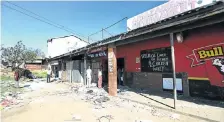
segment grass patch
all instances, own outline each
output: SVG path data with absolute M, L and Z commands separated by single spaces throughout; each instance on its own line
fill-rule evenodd
M 1 75 L 0 77 L 1 81 L 11 81 L 15 79 L 11 76 L 5 75 Z
M 38 78 L 46 78 L 47 76 L 47 71 L 43 71 L 39 70 L 40 71 L 37 70 L 35 71 L 31 71 L 33 75 L 37 77 Z
M 1 80 L 0 79 L 1 87 L 1 96 L 4 96 L 6 92 L 7 92 L 11 93 L 22 92 L 23 89 L 19 88 L 15 88 L 14 85 L 15 84 L 14 77 L 7 75 L 2 75 L 0 76 Z

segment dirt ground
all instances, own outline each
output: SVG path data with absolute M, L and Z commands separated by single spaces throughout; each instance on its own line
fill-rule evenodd
M 211 121 L 213 120 L 209 120 L 197 118 L 175 112 L 169 111 L 169 109 L 161 109 L 158 107 L 148 106 L 127 100 L 122 99 L 118 97 L 113 97 L 107 96 L 111 99 L 109 101 L 105 102 L 101 108 L 96 108 L 96 105 L 83 98 L 83 95 L 72 91 L 70 85 L 63 83 L 42 83 L 42 87 L 26 93 L 22 95 L 23 99 L 20 105 L 3 110 L 1 114 L 2 122 L 70 122 L 107 122 L 162 122 L 160 121 L 169 122 L 175 122 L 179 121 L 184 122 L 191 122 L 198 121 L 200 122 Z M 221 122 L 224 115 L 219 114 L 216 116 L 221 119 L 215 120 L 214 121 L 215 122 L 220 120 Z M 217 110 L 223 111 L 223 108 Z M 208 107 L 205 109 L 209 109 Z

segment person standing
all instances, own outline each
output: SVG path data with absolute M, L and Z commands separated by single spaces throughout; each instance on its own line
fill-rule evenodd
M 122 84 L 121 83 L 121 69 L 119 67 L 117 73 L 118 81 L 118 85 Z
M 92 78 L 92 70 L 90 69 L 90 65 L 86 71 L 87 79 L 87 87 L 90 87 L 91 82 Z
M 47 71 L 47 83 L 51 82 L 50 81 L 51 73 L 52 73 L 51 66 L 49 64 Z
M 102 69 L 101 67 L 98 71 L 98 88 L 102 88 Z

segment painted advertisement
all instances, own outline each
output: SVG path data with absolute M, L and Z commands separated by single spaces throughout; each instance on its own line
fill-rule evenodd
M 185 57 L 189 58 L 188 59 L 192 60 L 190 67 L 194 68 L 195 67 L 202 65 L 205 65 L 205 68 L 210 70 L 208 72 L 207 70 L 208 77 L 211 82 L 217 82 L 218 79 L 218 82 L 223 82 L 224 84 L 224 43 L 217 43 L 219 44 L 215 44 L 202 47 L 195 49 L 192 50 L 192 54 L 191 54 Z

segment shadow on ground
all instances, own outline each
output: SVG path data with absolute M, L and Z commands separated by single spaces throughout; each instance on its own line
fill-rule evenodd
M 147 95 L 151 95 L 161 97 L 164 99 L 171 98 L 169 99 L 173 99 L 173 92 L 169 91 L 158 92 L 146 90 L 144 89 L 125 88 L 122 87 L 124 86 L 118 86 L 118 88 L 120 88 L 119 94 L 120 93 L 128 91 L 134 92 L 142 96 L 158 103 L 168 107 L 173 108 L 173 106 L 167 104 L 160 100 L 157 100 Z M 224 108 L 224 101 L 222 100 L 211 100 L 203 98 L 195 97 L 188 97 L 184 96 L 180 93 L 178 93 L 177 96 L 177 100 L 185 101 L 194 103 L 200 105 L 205 105 L 217 107 Z

